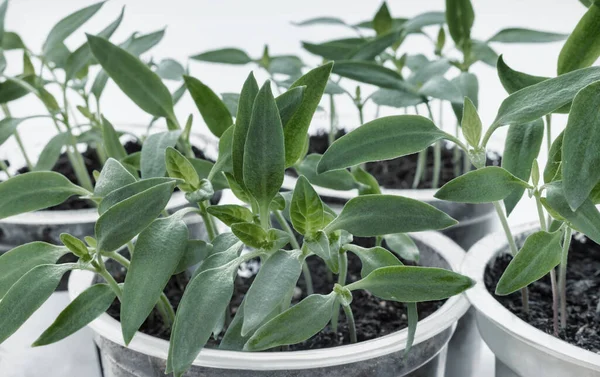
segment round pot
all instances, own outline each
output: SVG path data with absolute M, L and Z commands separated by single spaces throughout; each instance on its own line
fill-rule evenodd
M 577 347 L 535 328 L 515 315 L 498 302 L 487 290 L 484 283 L 484 274 L 487 265 L 500 253 L 509 253 L 509 248 L 503 231 L 489 235 L 474 245 L 467 255 L 461 267 L 461 272 L 475 280 L 477 284 L 467 292 L 467 296 L 476 311 L 477 325 L 483 339 L 496 356 L 496 377 L 528 377 L 532 376 L 559 377 L 571 376 L 584 377 L 600 376 L 600 355 Z M 522 246 L 527 236 L 540 229 L 538 223 L 513 228 L 513 232 L 517 246 Z
M 422 201 L 439 209 L 460 222 L 456 226 L 440 231 L 454 241 L 465 250 L 469 249 L 474 243 L 494 230 L 497 225 L 497 218 L 492 204 L 472 204 L 448 202 L 434 197 L 436 189 L 392 189 L 381 187 L 382 194 L 402 196 Z M 474 311 L 470 309 L 459 322 L 455 333 L 449 345 L 447 367 L 447 377 L 474 377 L 477 370 L 481 348 L 481 339 L 476 328 Z M 344 203 L 357 195 L 357 190 L 343 191 L 314 186 L 315 189 L 326 203 L 335 210 L 341 210 Z M 296 177 L 285 175 L 283 188 L 287 190 L 293 190 L 297 181 Z
M 95 208 L 88 209 L 55 211 L 45 210 L 21 214 L 0 220 L 0 254 L 22 244 L 37 241 L 42 241 L 55 244 L 60 244 L 60 233 L 68 233 L 80 239 L 86 236 L 94 236 L 94 225 L 99 216 Z M 174 212 L 189 205 L 182 192 L 176 191 L 165 208 L 170 212 Z M 214 154 L 215 147 L 201 135 L 192 135 L 191 140 L 193 145 L 208 151 L 210 155 Z M 147 130 L 146 126 L 127 125 L 119 127 L 119 131 L 142 136 Z M 206 234 L 201 223 L 199 228 L 191 228 L 194 238 L 201 238 Z
M 337 376 L 354 377 L 365 376 L 394 377 L 404 376 L 421 377 L 444 377 L 447 346 L 456 326 L 457 321 L 470 307 L 463 294 L 449 299 L 433 314 L 419 322 L 413 348 L 404 356 L 404 347 L 408 334 L 407 329 L 376 339 L 355 344 L 325 349 L 288 352 L 271 352 L 253 353 L 203 349 L 186 376 L 207 377 L 254 377 L 258 376 L 281 377 L 312 377 Z M 119 322 L 105 313 L 89 325 L 95 331 L 95 341 L 99 348 L 105 377 L 163 377 L 169 348 L 167 341 L 138 332 L 128 347 L 124 346 Z M 422 253 L 421 260 L 424 265 L 435 266 L 457 270 L 465 252 L 448 238 L 432 231 L 413 235 Z M 76 270 L 71 276 L 69 283 L 69 294 L 72 301 L 93 282 L 94 276 L 92 272 Z

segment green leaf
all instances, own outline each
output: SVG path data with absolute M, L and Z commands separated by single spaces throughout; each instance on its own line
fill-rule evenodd
M 25 46 L 21 38 L 18 34 L 9 31 L 5 31 L 1 43 L 2 49 L 6 51 L 18 49 L 25 49 Z
M 475 16 L 470 0 L 446 0 L 446 20 L 451 37 L 459 48 L 464 48 L 464 45 L 470 41 L 471 29 L 473 25 Z
M 18 83 L 14 80 L 8 79 L 1 83 L 0 84 L 0 103 L 7 103 L 14 100 L 21 98 L 30 93 L 30 91 Z M 15 78 L 25 82 L 35 87 L 38 81 L 37 77 L 34 75 L 29 75 L 25 76 L 19 76 Z
M 223 102 L 227 108 L 231 115 L 232 114 L 237 114 L 239 101 L 240 101 L 240 94 L 236 93 L 221 93 L 221 97 Z
M 377 34 L 377 35 L 381 35 L 386 33 L 392 29 L 393 25 L 393 20 L 392 18 L 386 2 L 384 1 L 378 10 L 374 17 L 373 22 L 373 27 Z
M 98 213 L 101 215 L 114 205 L 132 196 L 140 193 L 159 184 L 168 183 L 173 183 L 173 179 L 162 177 L 158 178 L 143 179 L 114 190 L 105 196 L 101 201 L 98 207 Z
M 267 234 L 265 230 L 260 226 L 253 223 L 244 222 L 242 223 L 236 223 L 231 226 L 231 230 L 236 237 L 245 244 L 256 249 L 264 247 L 267 241 Z
M 547 185 L 547 191 L 546 199 L 542 202 L 556 220 L 563 220 L 572 228 L 583 233 L 595 242 L 600 244 L 600 213 L 591 200 L 587 199 L 579 206 L 577 210 L 572 211 L 565 197 L 563 189 L 563 182 L 557 181 Z M 556 218 L 555 214 L 559 214 L 561 218 Z
M 208 128 L 215 136 L 220 137 L 233 123 L 232 117 L 224 103 L 221 100 L 209 87 L 205 85 L 199 80 L 190 76 L 185 75 L 184 78 L 185 84 L 193 99 Z
M 272 74 L 282 74 L 296 77 L 302 74 L 302 68 L 304 67 L 304 63 L 296 56 L 290 55 L 288 56 L 276 56 L 271 58 L 269 62 L 268 71 Z
M 404 90 L 380 89 L 373 93 L 370 97 L 372 101 L 376 104 L 380 106 L 386 106 L 398 108 L 403 108 L 411 106 L 415 106 L 422 103 L 426 100 L 422 95 Z
M 328 295 L 322 295 L 314 294 L 309 296 L 296 305 L 288 309 L 269 321 L 258 329 L 245 345 L 243 350 L 252 351 L 260 351 L 283 345 L 295 344 L 304 341 L 317 333 L 325 327 L 331 318 L 335 301 L 337 296 L 333 292 Z
M 211 254 L 213 249 L 213 245 L 208 243 L 202 240 L 188 240 L 187 243 L 186 249 L 175 270 L 174 274 L 178 274 L 183 272 L 187 270 L 191 267 L 196 265 L 203 261 L 207 256 Z
M 418 262 L 420 257 L 420 253 L 418 247 L 411 238 L 407 235 L 402 233 L 394 234 L 385 235 L 384 239 L 388 248 L 397 255 L 405 260 Z
M 87 325 L 106 311 L 115 299 L 115 292 L 106 284 L 96 284 L 89 287 L 73 300 L 59 315 L 49 328 L 47 328 L 33 344 L 34 347 L 51 344 L 59 341 L 75 333 Z
M 345 169 L 338 169 L 319 174 L 317 172 L 317 167 L 322 157 L 320 154 L 310 154 L 295 167 L 298 173 L 304 176 L 314 185 L 331 189 L 344 191 L 351 190 L 357 187 L 356 181 L 350 172 Z
M 229 226 L 238 223 L 251 223 L 253 220 L 253 213 L 247 208 L 242 206 L 230 204 L 225 205 L 211 206 L 207 208 L 207 212 L 220 220 L 225 224 Z
M 431 12 L 426 12 L 419 14 L 408 20 L 401 26 L 408 32 L 413 33 L 419 32 L 424 27 L 434 25 L 443 25 L 446 21 L 446 17 L 444 12 L 439 12 L 433 11 Z
M 391 159 L 421 151 L 440 139 L 446 138 L 447 134 L 442 131 L 430 120 L 424 117 L 416 115 L 400 115 L 383 117 L 367 123 L 338 139 L 330 146 L 321 159 L 317 168 L 319 173 L 351 166 L 367 162 Z
M 403 265 L 393 253 L 381 247 L 365 248 L 350 244 L 344 246 L 344 250 L 351 252 L 360 258 L 361 262 L 361 277 L 364 278 L 370 274 L 370 273 L 379 268 L 398 265 Z
M 165 155 L 167 147 L 174 147 L 181 133 L 180 131 L 167 131 L 161 133 L 153 134 L 148 137 L 143 144 L 141 154 L 141 172 L 142 178 L 164 177 L 166 172 L 166 166 Z
M 118 160 L 122 160 L 127 156 L 127 152 L 121 143 L 119 139 L 119 134 L 115 130 L 113 126 L 107 119 L 103 117 L 102 122 L 102 135 L 104 147 L 106 151 L 108 156 Z
M 419 90 L 418 93 L 423 96 L 427 97 L 431 97 L 439 99 L 448 101 L 452 103 L 459 103 L 459 104 L 463 102 L 463 97 L 461 92 L 452 82 L 441 76 L 435 76 L 427 81 Z
M 0 300 L 4 296 L 9 289 L 24 275 L 33 268 L 45 264 L 53 264 L 61 257 L 70 251 L 65 247 L 57 246 L 42 242 L 32 242 L 17 247 L 5 253 L 0 256 Z
M 237 181 L 238 182 L 243 184 L 243 170 L 244 148 L 252 114 L 252 110 L 257 93 L 259 89 L 256 81 L 252 72 L 251 72 L 245 82 L 242 89 L 237 112 L 233 137 L 232 152 L 233 174 Z
M 488 203 L 505 199 L 515 190 L 528 187 L 527 183 L 513 175 L 505 169 L 493 166 L 489 166 L 469 172 L 450 181 L 437 191 L 434 196 L 439 199 L 456 202 L 471 203 Z
M 247 192 L 236 180 L 230 173 L 224 173 L 226 179 L 229 187 L 236 198 L 247 204 L 252 204 L 253 199 Z
M 350 60 L 367 61 L 371 61 L 384 52 L 388 48 L 396 43 L 404 37 L 405 31 L 401 29 L 397 30 L 393 30 L 381 35 L 363 44 L 354 51 L 350 56 Z
M 561 175 L 562 173 L 561 164 L 562 166 L 562 146 L 564 134 L 564 129 L 556 138 L 553 142 L 548 153 L 548 159 L 544 171 L 543 178 L 545 183 L 549 183 L 553 181 L 562 179 Z
M 239 256 L 241 251 L 243 250 L 244 244 L 232 233 L 223 233 L 214 238 L 212 242 L 213 246 L 211 254 L 202 262 L 196 271 L 193 276 L 197 276 L 201 273 L 210 269 L 221 267 L 232 261 Z
M 352 168 L 352 174 L 356 182 L 362 185 L 358 187 L 359 195 L 377 194 L 381 194 L 381 189 L 378 182 L 375 177 L 359 166 Z
M 487 43 L 480 41 L 476 40 L 472 40 L 471 55 L 473 62 L 481 61 L 491 67 L 495 68 L 498 59 L 498 55 Z
M 192 279 L 186 288 L 177 312 L 176 319 L 171 336 L 167 370 L 172 370 L 177 377 L 187 370 L 208 340 L 216 324 L 226 309 L 233 293 L 234 283 L 234 273 L 237 268 L 237 264 L 230 264 L 223 267 L 204 271 Z M 198 313 L 202 313 L 202 320 L 198 322 Z
M 293 83 L 290 89 L 298 87 L 305 86 L 302 102 L 292 117 L 285 125 L 284 134 L 285 150 L 285 167 L 289 167 L 295 164 L 298 160 L 304 156 L 304 144 L 306 140 L 308 129 L 314 114 L 318 106 L 330 76 L 332 66 L 332 62 L 316 68 L 308 72 Z
M 562 172 L 564 193 L 571 209 L 575 210 L 587 199 L 593 189 L 600 180 L 600 131 L 600 117 L 597 112 L 589 110 L 600 107 L 600 83 L 596 82 L 585 87 L 576 95 L 571 107 L 567 125 L 564 132 L 562 147 Z
M 318 194 L 311 185 L 306 177 L 300 176 L 297 181 L 293 193 L 290 209 L 290 218 L 295 229 L 302 235 L 310 235 L 317 231 L 322 229 L 324 225 L 324 213 L 323 204 Z
M 188 159 L 175 149 L 171 147 L 167 147 L 165 154 L 165 159 L 167 172 L 170 177 L 183 180 L 185 185 L 180 184 L 180 188 L 185 191 L 193 191 L 199 188 L 200 184 L 200 178 L 193 165 Z
M 272 311 L 281 306 L 285 298 L 296 285 L 302 270 L 302 263 L 299 259 L 300 250 L 290 251 L 279 250 L 263 263 L 247 293 L 244 300 L 245 312 L 241 334 L 245 336 L 258 327 L 266 319 Z
M 558 74 L 561 75 L 582 68 L 589 67 L 597 60 L 600 55 L 600 6 L 594 2 L 582 17 L 571 34 L 570 34 L 561 51 L 558 59 L 557 70 Z
M 166 182 L 155 186 L 132 196 L 112 206 L 100 216 L 95 225 L 95 237 L 98 242 L 97 250 L 101 251 L 114 251 L 129 241 L 147 227 L 163 211 L 171 196 L 173 190 L 175 186 L 175 182 Z
M 180 63 L 173 59 L 162 59 L 156 68 L 156 72 L 158 76 L 164 79 L 176 81 L 181 81 L 183 76 L 186 72 L 184 67 Z
M 524 88 L 512 94 L 502 102 L 492 126 L 498 126 L 516 124 L 522 124 L 533 121 L 560 108 L 565 105 L 569 104 L 573 99 L 579 90 L 592 83 L 600 80 L 600 67 L 589 67 L 561 75 Z
M 268 206 L 279 190 L 284 179 L 285 162 L 284 133 L 276 103 L 271 91 L 271 85 L 268 80 L 257 94 L 254 104 L 245 144 L 244 149 L 243 171 L 244 185 L 257 201 L 262 210 L 268 210 Z
M 497 64 L 497 69 L 500 80 L 503 86 L 508 93 L 511 94 L 526 87 L 536 84 L 549 79 L 548 77 L 536 76 L 531 75 L 514 70 L 507 65 L 504 61 L 503 56 L 499 56 Z
M 60 239 L 63 244 L 75 255 L 80 258 L 89 255 L 89 251 L 87 247 L 84 242 L 77 238 L 67 233 L 60 233 Z
M 0 146 L 13 135 L 17 129 L 17 128 L 23 121 L 28 118 L 14 118 L 6 117 L 0 121 Z
M 320 230 L 313 237 L 304 237 L 304 243 L 308 250 L 323 259 L 332 270 L 332 271 L 336 268 L 331 268 L 332 259 L 338 259 L 337 250 L 335 250 L 336 254 L 332 255 L 330 247 L 329 240 L 327 236 L 324 232 Z
M 235 48 L 225 48 L 216 50 L 209 51 L 189 57 L 194 60 L 201 61 L 216 63 L 232 64 L 239 65 L 244 65 L 252 62 L 252 60 L 245 51 Z
M 9 289 L 0 302 L 0 343 L 4 341 L 23 325 L 26 321 L 54 292 L 58 285 L 64 273 L 74 268 L 75 264 L 62 264 L 58 265 L 50 264 L 43 264 L 32 269 L 24 275 Z
M 130 184 L 136 182 L 136 178 L 116 160 L 112 158 L 109 158 L 102 169 L 96 183 L 94 190 L 94 196 L 103 197 L 115 190 Z
M 186 225 L 179 215 L 173 215 L 168 217 L 154 220 L 148 227 L 141 232 L 136 242 L 130 266 L 127 272 L 124 284 L 120 317 L 123 336 L 125 343 L 129 343 L 139 328 L 146 319 L 158 301 L 162 292 L 170 278 L 175 272 L 181 259 L 186 251 L 188 238 L 188 230 Z
M 4 0 L 0 6 L 0 41 L 4 41 L 3 40 L 5 33 L 5 19 L 8 6 L 8 0 Z
M 417 69 L 408 77 L 407 82 L 413 86 L 420 87 L 428 81 L 433 78 L 437 76 L 442 76 L 452 67 L 447 59 L 443 58 L 435 61 L 428 62 L 421 66 Z
M 185 195 L 186 200 L 191 203 L 199 203 L 208 200 L 212 199 L 214 195 L 214 189 L 210 181 L 206 179 L 202 179 L 199 184 L 199 188 L 191 192 L 187 192 Z
M 340 60 L 349 59 L 359 47 L 365 44 L 366 40 L 362 38 L 348 38 L 344 39 L 334 40 L 319 44 L 315 44 L 307 42 L 301 42 L 304 49 L 311 53 L 322 57 L 327 60 Z
M 544 231 L 538 231 L 528 236 L 523 246 L 512 260 L 502 275 L 496 287 L 495 293 L 502 296 L 507 295 L 527 286 L 545 276 L 560 263 L 562 251 L 560 240 L 562 236 L 562 232 L 558 231 L 553 233 L 549 233 Z
M 339 216 L 324 229 L 327 234 L 342 228 L 355 236 L 368 237 L 380 235 L 442 229 L 455 225 L 456 221 L 443 212 L 428 204 L 412 199 L 399 196 L 387 195 L 366 195 L 353 198 L 346 203 Z
M 163 38 L 165 34 L 165 29 L 139 36 L 135 32 L 129 40 L 119 46 L 136 56 L 139 56 L 158 44 Z
M 339 18 L 333 17 L 317 17 L 298 22 L 292 22 L 293 25 L 301 27 L 303 26 L 326 25 L 337 25 L 348 26 L 348 24 Z
M 475 284 L 470 278 L 449 270 L 439 268 L 408 266 L 391 266 L 377 269 L 361 280 L 346 286 L 349 290 L 364 289 L 381 299 L 406 303 L 442 300 L 463 292 Z
M 513 43 L 547 43 L 561 41 L 567 38 L 568 34 L 563 34 L 541 31 L 524 28 L 507 28 L 499 31 L 495 35 L 488 39 L 488 42 Z
M 509 126 L 502 157 L 502 167 L 519 179 L 529 183 L 533 161 L 538 157 L 543 139 L 544 133 L 544 122 L 539 118 L 538 120 L 522 125 L 515 125 Z M 518 188 L 511 192 L 509 196 L 504 199 L 507 215 L 510 214 L 520 200 L 526 188 Z
M 461 124 L 462 133 L 469 144 L 474 147 L 478 147 L 481 139 L 482 127 L 482 123 L 475 106 L 471 100 L 466 96 L 464 100 L 463 110 L 463 114 Z
M 208 176 L 211 180 L 215 179 L 215 175 L 220 172 L 224 172 L 229 173 L 233 171 L 232 152 L 233 139 L 235 130 L 235 126 L 231 125 L 220 137 L 218 149 L 219 149 L 219 154 L 217 160 L 213 166 Z
M 295 113 L 298 109 L 302 103 L 304 92 L 307 86 L 298 86 L 287 91 L 276 98 L 276 102 L 279 112 L 282 124 L 284 128 Z
M 31 173 L 20 174 L 0 183 L 0 219 L 19 214 L 43 209 L 57 205 L 63 202 L 70 197 L 76 195 L 85 195 L 89 194 L 86 190 L 70 182 L 67 178 L 60 174 L 55 172 L 29 172 Z
M 74 77 L 92 61 L 93 57 L 90 47 L 86 42 L 71 54 L 68 56 L 65 69 L 66 81 L 68 81 Z M 98 32 L 98 37 L 109 39 L 119 26 L 123 18 L 125 8 L 124 5 L 118 18 L 99 33 Z
M 414 340 L 418 323 L 418 318 L 417 303 L 406 303 L 407 310 L 408 326 L 408 334 L 405 349 L 405 356 L 409 352 L 412 347 Z
M 159 117 L 164 117 L 172 121 L 177 122 L 173 110 L 173 101 L 170 93 L 157 74 L 135 56 L 123 49 L 102 38 L 88 35 L 88 43 L 94 56 L 108 74 L 125 94 L 144 111 L 152 115 Z
M 332 71 L 334 74 L 357 81 L 377 86 L 381 88 L 385 88 L 411 92 L 415 90 L 402 79 L 400 74 L 393 70 L 372 62 L 343 60 L 341 61 L 336 61 Z
M 105 1 L 102 1 L 77 11 L 64 18 L 55 25 L 48 34 L 42 48 L 43 52 L 43 55 L 48 55 L 60 45 L 62 45 L 64 40 L 85 23 L 101 8 Z

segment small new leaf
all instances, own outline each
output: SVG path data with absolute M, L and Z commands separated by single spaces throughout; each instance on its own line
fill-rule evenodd
M 462 132 L 465 138 L 471 147 L 478 148 L 481 138 L 482 128 L 482 123 L 475 106 L 471 100 L 467 97 L 464 97 L 463 114 L 461 125 Z

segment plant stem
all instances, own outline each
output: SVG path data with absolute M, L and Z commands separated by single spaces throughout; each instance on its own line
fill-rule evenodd
M 357 106 L 359 114 L 359 117 L 360 125 L 363 125 L 364 123 L 363 106 L 362 104 L 358 104 Z
M 420 151 L 418 155 L 417 166 L 412 186 L 413 189 L 416 189 L 423 178 L 426 165 L 427 151 L 427 149 Z
M 121 301 L 122 299 L 122 291 L 118 284 L 106 269 L 103 263 L 103 262 L 96 264 L 96 271 L 99 275 L 103 277 L 103 278 L 115 293 L 119 300 Z M 98 259 L 101 261 L 101 258 Z
M 205 202 L 200 202 L 198 203 L 200 211 L 200 214 L 205 224 L 208 236 L 210 242 L 212 242 L 216 236 L 217 236 L 218 232 L 210 214 L 208 214 L 206 210 L 207 206 Z
M 440 175 L 441 171 L 441 141 L 437 141 L 434 145 L 434 164 L 433 169 L 432 188 L 438 188 Z M 428 111 L 428 115 L 432 122 L 435 122 L 432 110 L 428 101 L 425 104 Z
M 278 222 L 285 232 L 289 234 L 290 238 L 290 242 L 293 248 L 299 250 L 301 249 L 292 229 L 289 225 L 287 221 L 284 217 L 281 211 L 274 211 L 274 215 Z M 302 271 L 306 285 L 307 295 L 310 295 L 314 293 L 314 291 L 311 272 L 305 260 L 302 265 Z
M 551 130 L 552 114 L 547 114 L 546 117 L 546 132 L 547 148 L 548 152 L 550 150 L 552 142 Z
M 518 249 L 511 231 L 505 214 L 500 202 L 496 201 L 493 204 L 501 223 L 503 229 L 509 244 L 510 249 L 513 257 L 518 253 Z M 528 291 L 526 286 L 525 288 L 521 289 L 523 310 L 527 315 L 529 312 Z
M 570 227 L 567 227 L 565 232 L 562 251 L 561 262 L 559 269 L 559 280 L 560 304 L 560 308 L 561 328 L 564 329 L 566 328 L 567 318 L 567 313 L 566 306 L 567 302 L 566 293 L 566 277 L 568 256 L 571 240 L 572 235 L 572 231 Z
M 554 335 L 558 336 L 558 314 L 559 299 L 557 283 L 556 276 L 556 272 L 554 268 L 550 271 L 551 285 L 552 295 L 553 303 L 552 301 L 553 319 L 553 327 Z M 548 231 L 547 225 L 540 198 L 539 194 L 536 191 L 535 198 L 540 224 L 543 231 Z
M 457 177 L 460 175 L 461 170 L 459 165 L 461 153 L 461 151 L 457 145 L 453 148 L 453 166 L 454 176 Z M 457 122 L 455 130 L 455 136 L 458 140 L 459 136 L 459 126 Z M 467 156 L 464 157 L 467 158 Z
M 3 159 L 0 159 L 0 168 L 3 172 L 4 171 L 8 178 L 11 178 L 11 175 L 6 164 Z
M 13 135 L 24 158 L 29 171 L 33 171 L 33 165 L 27 154 L 23 143 L 18 130 L 16 128 L 13 134 Z M 12 116 L 7 104 L 5 103 L 6 104 L 2 104 L 2 109 L 6 117 L 11 118 Z
M 338 284 L 342 286 L 346 286 L 347 274 L 348 262 L 347 255 L 345 251 L 338 251 L 339 265 Z M 332 318 L 331 322 L 333 331 L 336 332 L 338 327 L 339 310 L 340 306 L 339 300 L 335 301 L 333 310 L 332 314 Z
M 330 128 L 328 138 L 328 142 L 330 146 L 335 140 L 337 132 L 336 121 L 336 109 L 335 105 L 334 96 L 333 95 L 329 95 L 330 113 Z
M 350 305 L 342 305 L 347 321 L 351 343 L 357 343 L 357 337 L 355 323 L 353 314 Z

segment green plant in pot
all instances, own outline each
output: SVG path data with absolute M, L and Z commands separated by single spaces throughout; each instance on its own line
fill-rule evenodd
M 561 50 L 558 62 L 558 77 L 552 78 L 535 76 L 516 71 L 499 58 L 497 74 L 510 96 L 503 101 L 492 124 L 484 130 L 475 106 L 465 97 L 462 128 L 467 144 L 461 146 L 477 169 L 456 178 L 444 185 L 435 195 L 439 199 L 464 203 L 493 203 L 503 229 L 503 235 L 489 236 L 471 249 L 461 270 L 478 281 L 479 285 L 468 296 L 478 312 L 478 324 L 483 337 L 497 357 L 497 372 L 499 376 L 525 376 L 538 374 L 552 376 L 597 374 L 600 369 L 598 356 L 586 350 L 595 350 L 594 331 L 595 322 L 582 321 L 579 311 L 584 307 L 588 318 L 596 315 L 596 303 L 589 305 L 589 292 L 582 288 L 580 278 L 570 278 L 566 267 L 570 262 L 577 270 L 593 268 L 596 258 L 600 214 L 596 208 L 598 180 L 596 170 L 598 151 L 593 141 L 597 122 L 594 110 L 598 95 L 598 67 L 590 67 L 600 54 L 587 46 L 587 41 L 598 38 L 596 23 L 599 8 L 592 4 Z M 398 124 L 394 129 L 366 125 L 336 141 L 320 160 L 319 172 L 340 167 L 335 161 L 359 139 L 385 134 L 390 150 L 365 148 L 353 156 L 353 164 L 398 156 L 413 151 L 417 144 L 411 144 L 407 150 L 402 141 L 414 135 L 410 126 Z M 507 219 L 525 192 L 535 202 L 540 223 L 511 231 Z M 502 167 L 485 166 L 486 147 L 493 133 L 502 126 L 509 126 Z M 434 129 L 418 128 L 422 149 L 447 136 Z M 567 128 L 552 141 L 552 113 L 568 113 Z M 545 129 L 549 161 L 542 171 L 537 160 L 544 140 Z M 583 235 L 571 242 L 573 230 Z M 499 303 L 486 291 L 496 293 Z M 534 362 L 521 363 L 524 357 Z M 534 326 L 518 320 L 517 315 Z M 502 305 L 512 310 L 514 314 L 504 309 Z M 557 340 L 557 336 L 572 344 Z M 569 252 L 577 252 L 570 259 Z M 568 309 L 571 304 L 579 309 Z
M 306 154 L 307 125 L 316 109 L 304 105 L 315 83 L 308 79 L 318 74 L 326 83 L 332 64 L 328 64 L 302 75 L 296 86 L 275 99 L 269 80 L 260 87 L 251 73 L 242 88 L 235 124 L 218 121 L 208 126 L 220 130 L 219 155 L 206 178 L 200 177 L 192 159 L 170 146 L 155 155 L 154 166 L 164 167 L 162 176 L 135 177 L 117 159 L 109 159 L 98 176 L 106 191 L 93 193 L 49 171 L 17 175 L 0 184 L 1 217 L 46 207 L 73 195 L 89 197 L 99 203 L 94 235 L 81 239 L 65 233 L 61 237 L 64 247 L 38 242 L 24 244 L 1 256 L 0 341 L 7 339 L 50 296 L 62 274 L 70 270 L 72 302 L 33 345 L 39 346 L 57 341 L 89 324 L 96 329 L 107 372 L 116 376 L 157 370 L 190 375 L 221 374 L 246 376 L 257 368 L 275 376 L 299 369 L 303 375 L 360 375 L 378 369 L 381 375 L 407 375 L 421 367 L 430 372 L 442 368 L 440 358 L 457 320 L 469 308 L 460 293 L 472 286 L 472 280 L 452 271 L 464 254 L 446 238 L 436 233 L 406 236 L 405 248 L 421 248 L 421 266 L 406 264 L 393 252 L 380 246 L 384 235 L 443 229 L 457 222 L 434 207 L 411 198 L 368 193 L 349 200 L 339 215 L 328 207 L 305 176 L 299 178 L 293 192 L 279 193 L 286 169 Z M 92 53 L 128 96 L 144 109 L 149 108 L 148 86 L 155 83 L 132 55 L 104 39 L 88 35 Z M 360 343 L 362 318 L 356 308 L 366 296 L 379 307 L 391 306 L 399 318 L 404 311 L 406 328 L 371 342 Z M 315 351 L 309 360 L 287 347 L 307 347 L 304 342 L 323 331 L 339 331 L 350 346 Z M 209 202 L 219 181 L 223 179 L 246 205 L 229 204 L 213 205 Z M 137 332 L 149 316 L 157 314 L 170 335 L 170 342 Z M 164 209 L 176 186 L 190 203 L 198 204 L 168 215 Z M 200 107 L 215 97 L 189 75 L 185 83 Z M 191 238 L 187 223 L 200 216 L 209 230 L 207 241 Z M 240 267 L 259 262 L 259 272 L 240 289 Z M 320 269 L 323 281 L 313 294 L 308 293 L 308 276 Z M 187 282 L 180 298 L 165 295 L 166 285 Z M 433 305 L 432 313 L 418 326 L 417 305 Z M 56 265 L 57 258 L 69 252 L 79 257 L 75 263 Z M 162 107 L 170 101 L 154 94 L 152 104 Z M 117 306 L 120 324 L 104 312 Z M 215 219 L 225 223 L 231 231 L 220 234 Z M 274 215 L 282 229 L 271 226 Z M 365 237 L 373 246 L 360 246 Z M 119 66 L 119 74 L 112 72 L 110 66 Z M 372 352 L 373 357 L 365 360 L 364 352 Z M 110 264 L 122 266 L 111 270 Z
M 64 41 L 101 10 L 104 3 L 100 2 L 77 11 L 60 20 L 49 32 L 40 53 L 26 46 L 18 34 L 0 28 L 0 36 L 3 47 L 0 59 L 4 63 L 1 67 L 0 102 L 5 117 L 0 122 L 0 147 L 10 158 L 10 169 L 4 160 L 0 161 L 2 180 L 17 174 L 53 171 L 88 191 L 101 196 L 105 190 L 94 175 L 111 158 L 120 162 L 134 176 L 145 176 L 161 175 L 160 169 L 153 171 L 152 153 L 161 153 L 169 145 L 177 147 L 192 157 L 190 124 L 184 129 L 178 125 L 173 108 L 186 90 L 184 84 L 171 95 L 161 80 L 181 81 L 185 70 L 180 64 L 170 58 L 155 62 L 142 63 L 137 58 L 155 46 L 164 37 L 164 29 L 143 36 L 135 33 L 119 45 L 137 61 L 139 73 L 147 77 L 155 93 L 164 98 L 165 108 L 141 107 L 155 117 L 150 126 L 158 119 L 166 119 L 171 134 L 167 138 L 153 132 L 151 136 L 144 126 L 115 127 L 103 115 L 101 109 L 102 94 L 109 79 L 116 75 L 114 66 L 109 66 L 107 56 L 95 56 L 88 41 L 70 52 Z M 97 218 L 93 197 L 82 201 L 74 197 L 48 210 L 4 219 L 0 224 L 0 247 L 3 251 L 19 244 L 36 240 L 58 243 L 61 232 L 67 232 L 81 237 L 93 234 L 93 224 Z M 38 151 L 32 151 L 31 137 L 24 137 L 21 129 L 29 119 L 35 119 L 56 130 L 56 134 L 44 141 L 45 145 Z M 10 106 L 21 98 L 42 103 L 45 113 L 17 117 L 12 115 Z M 124 19 L 124 8 L 116 19 L 98 33 L 99 37 L 109 39 Z M 172 210 L 187 204 L 181 193 L 175 195 L 168 209 Z M 204 176 L 210 171 L 210 161 L 193 160 Z M 5 0 L 0 7 L 0 19 L 5 20 L 9 2 Z M 193 136 L 196 147 L 204 148 L 206 142 Z M 9 143 L 14 137 L 16 149 L 11 152 Z M 21 72 L 17 75 L 8 75 L 9 68 Z M 116 77 L 117 84 L 122 85 L 122 77 Z M 176 132 L 182 135 L 177 139 Z
M 333 76 L 324 88 L 325 104 L 330 119 L 326 134 L 310 135 L 307 159 L 297 163 L 284 182 L 284 188 L 292 189 L 295 183 L 294 176 L 305 175 L 329 204 L 335 207 L 365 190 L 408 196 L 428 202 L 456 217 L 462 224 L 444 232 L 466 249 L 495 226 L 492 205 L 451 204 L 434 198 L 434 190 L 455 177 L 472 169 L 470 159 L 453 141 L 441 140 L 418 153 L 384 161 L 371 161 L 353 168 L 350 175 L 339 171 L 317 175 L 315 168 L 326 149 L 337 137 L 363 125 L 368 120 L 367 111 L 374 110 L 375 118 L 379 118 L 380 109 L 386 108 L 405 113 L 423 114 L 435 123 L 438 128 L 449 130 L 457 139 L 461 139 L 460 125 L 464 96 L 469 97 L 477 108 L 478 101 L 478 79 L 470 70 L 478 61 L 494 67 L 498 56 L 492 47 L 494 44 L 519 43 L 546 43 L 563 40 L 567 35 L 520 28 L 505 28 L 484 41 L 470 36 L 475 17 L 470 1 L 448 1 L 445 12 L 432 11 L 419 14 L 409 19 L 393 17 L 385 1 L 371 19 L 354 24 L 350 24 L 337 17 L 317 17 L 294 24 L 300 27 L 327 26 L 334 28 L 345 28 L 352 33 L 347 37 L 318 43 L 302 42 L 303 49 L 328 61 L 335 61 Z M 193 55 L 191 59 L 204 62 L 239 65 L 258 64 L 283 88 L 289 88 L 300 73 L 289 70 L 283 71 L 268 65 L 268 52 L 261 58 L 250 58 L 245 50 L 234 48 L 226 48 Z M 344 101 L 352 103 L 356 108 L 358 116 L 353 125 L 340 124 L 340 108 Z M 406 50 L 406 41 L 419 38 L 432 45 L 430 56 Z M 456 116 L 456 125 L 443 127 L 443 112 L 451 107 Z M 490 163 L 500 165 L 500 159 L 497 154 L 490 154 Z

